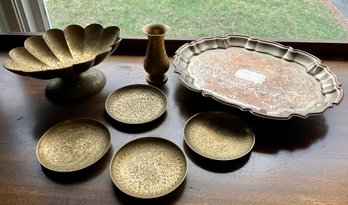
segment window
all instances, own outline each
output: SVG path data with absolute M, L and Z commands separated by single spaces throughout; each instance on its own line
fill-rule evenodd
M 50 23 L 46 12 L 46 8 L 43 0 L 32 1 L 26 0 L 0 0 L 0 32 L 41 32 L 46 30 L 50 28 Z
M 261 0 L 257 1 L 249 0 L 238 1 L 234 0 L 146 0 L 102 0 L 98 1 L 78 0 L 0 0 L 0 32 L 41 32 L 53 27 L 62 29 L 70 24 L 77 24 L 84 26 L 90 23 L 99 23 L 105 26 L 116 25 L 120 27 L 122 36 L 133 37 L 145 37 L 140 28 L 147 23 L 160 22 L 167 24 L 172 28 L 167 37 L 188 39 L 218 35 L 237 34 L 249 35 L 255 37 L 273 39 L 302 40 L 348 40 L 348 21 L 343 11 L 348 9 L 344 0 L 323 1 L 319 0 L 297 0 L 293 1 L 277 0 Z
M 49 16 L 53 27 L 63 28 L 68 25 L 75 23 L 81 25 L 85 25 L 89 23 L 96 22 L 106 26 L 113 25 L 118 25 L 121 29 L 122 35 L 134 37 L 145 36 L 141 31 L 142 25 L 155 22 L 160 22 L 168 24 L 172 29 L 167 35 L 174 38 L 194 38 L 218 35 L 235 34 L 249 35 L 255 37 L 277 39 L 304 40 L 348 40 L 348 26 L 346 17 L 337 9 L 342 7 L 342 0 L 325 1 L 317 0 L 296 0 L 292 1 L 280 0 L 245 0 L 241 1 L 235 0 L 118 0 L 103 0 L 99 1 L 77 0 L 70 1 L 66 0 L 45 0 Z

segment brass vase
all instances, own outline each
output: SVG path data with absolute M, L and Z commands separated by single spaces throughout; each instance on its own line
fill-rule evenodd
M 169 68 L 169 59 L 166 52 L 165 46 L 165 42 L 164 38 L 166 33 L 170 28 L 166 24 L 153 23 L 152 24 L 148 24 L 142 27 L 142 31 L 147 35 L 148 39 L 147 49 L 146 54 L 144 60 L 144 69 L 148 74 L 146 79 L 149 84 L 156 86 L 161 86 L 165 84 L 168 79 L 166 73 Z

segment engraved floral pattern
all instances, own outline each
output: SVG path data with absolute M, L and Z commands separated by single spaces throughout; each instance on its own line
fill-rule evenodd
M 106 152 L 110 145 L 110 136 L 107 129 L 94 121 L 80 120 L 73 121 L 67 121 L 57 125 L 48 131 L 40 140 L 37 153 L 40 161 L 44 166 L 52 170 L 64 172 L 75 171 L 86 167 L 92 164 L 101 158 Z
M 265 112 L 271 115 L 275 115 L 279 113 L 286 115 L 294 110 L 306 110 L 313 106 L 317 103 L 323 101 L 324 96 L 321 93 L 321 86 L 319 82 L 306 72 L 305 68 L 293 62 L 288 62 L 278 58 L 268 55 L 261 55 L 257 53 L 240 48 L 232 47 L 228 49 L 219 49 L 202 53 L 198 56 L 192 57 L 188 69 L 194 79 L 196 80 L 197 86 L 208 92 L 213 91 L 223 98 L 227 98 L 233 103 L 241 102 L 246 107 L 253 107 L 261 112 Z M 265 80 L 261 83 L 257 83 L 249 79 L 239 77 L 236 72 L 244 70 L 265 76 Z
M 154 88 L 146 86 L 128 86 L 120 89 L 110 95 L 107 100 L 107 110 L 110 116 L 117 120 L 125 123 L 134 124 L 139 124 L 149 122 L 159 117 L 165 112 L 166 108 L 166 97 L 161 92 Z
M 142 198 L 152 198 L 164 195 L 170 192 L 180 185 L 186 174 L 187 165 L 185 156 L 180 149 L 168 141 L 154 138 L 146 138 L 145 139 L 141 139 L 128 144 L 119 150 L 116 154 L 112 162 L 111 167 L 112 172 L 111 175 L 116 185 L 122 190 L 130 195 Z
M 289 119 L 294 116 L 305 118 L 314 114 L 320 114 L 329 108 L 340 103 L 343 97 L 343 90 L 334 73 L 316 57 L 306 52 L 273 42 L 240 35 L 229 35 L 222 37 L 202 38 L 183 45 L 176 52 L 173 63 L 176 72 L 180 74 L 180 80 L 185 86 L 206 96 L 228 105 L 234 106 L 256 115 L 273 119 Z
M 214 112 L 208 112 L 206 113 L 201 113 L 190 119 L 185 128 L 185 140 L 192 149 L 201 155 L 211 159 L 222 160 L 230 160 L 238 158 L 245 155 L 252 149 L 255 140 L 253 132 L 247 125 L 237 118 L 226 113 Z

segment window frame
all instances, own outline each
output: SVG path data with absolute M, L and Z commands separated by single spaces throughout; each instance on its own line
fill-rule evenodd
M 311 54 L 322 60 L 348 60 L 348 42 L 342 41 L 292 41 L 272 39 L 265 39 L 267 40 L 274 41 L 286 46 L 290 46 L 294 49 L 302 50 Z M 121 35 L 122 40 L 119 46 L 113 54 L 114 55 L 127 55 L 144 56 L 146 52 L 147 44 L 148 40 L 145 38 L 136 38 L 122 37 Z M 23 47 L 25 39 L 31 36 L 42 36 L 43 32 L 24 32 L 20 33 L 0 33 L 0 51 L 8 51 L 16 47 Z M 197 39 L 166 39 L 165 44 L 167 53 L 170 57 L 174 56 L 176 51 L 183 45 Z
M 51 28 L 51 26 L 44 1 L 45 0 L 0 0 L 0 11 L 4 11 L 2 16 L 0 15 L 0 24 L 1 28 L 10 28 L 10 31 L 0 33 L 0 50 L 4 51 L 8 51 L 13 48 L 18 47 L 23 47 L 25 39 L 31 36 L 40 36 L 45 31 Z M 328 59 L 348 59 L 348 41 L 310 41 L 302 40 L 270 39 L 266 39 L 297 49 L 305 51 L 319 58 Z M 120 45 L 114 54 L 127 55 L 145 55 L 147 44 L 147 39 L 144 37 L 137 38 L 129 37 L 124 37 Z M 175 55 L 175 52 L 179 47 L 196 39 L 166 39 L 165 43 L 167 52 L 169 56 Z M 5 17 L 7 19 L 1 19 Z
M 48 17 L 46 8 L 43 0 L 0 0 L 0 11 L 3 13 L 0 16 L 0 28 L 3 28 L 4 32 L 42 32 L 51 28 L 51 25 Z

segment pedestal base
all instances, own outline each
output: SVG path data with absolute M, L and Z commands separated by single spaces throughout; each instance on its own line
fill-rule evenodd
M 46 96 L 50 99 L 55 102 L 62 102 L 64 103 L 76 101 L 85 98 L 94 94 L 101 90 L 105 85 L 106 81 L 106 77 L 101 71 L 94 69 L 90 69 L 80 74 L 79 78 L 76 79 L 76 82 L 72 83 L 59 78 L 56 78 L 49 81 L 46 88 Z
M 149 84 L 157 87 L 161 87 L 162 86 L 166 83 L 168 79 L 167 75 L 157 76 L 155 76 L 147 75 L 147 78 L 146 79 Z

